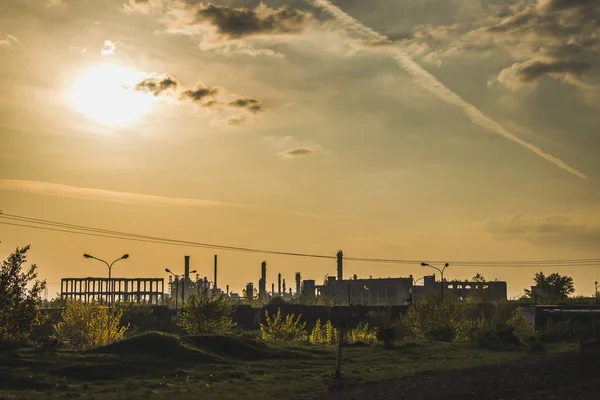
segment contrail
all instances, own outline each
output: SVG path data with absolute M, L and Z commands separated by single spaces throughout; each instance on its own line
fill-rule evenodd
M 394 58 L 404 70 L 411 74 L 422 87 L 443 101 L 461 108 L 466 115 L 470 117 L 472 122 L 489 131 L 497 134 L 512 142 L 524 147 L 558 167 L 584 180 L 589 180 L 588 176 L 569 165 L 560 159 L 546 152 L 539 147 L 522 139 L 508 131 L 495 121 L 480 111 L 473 105 L 469 103 L 448 88 L 418 64 L 409 56 L 399 49 Z M 347 29 L 365 38 L 376 41 L 389 42 L 389 38 L 364 25 L 327 0 L 309 0 L 314 6 L 323 10 L 331 15 Z

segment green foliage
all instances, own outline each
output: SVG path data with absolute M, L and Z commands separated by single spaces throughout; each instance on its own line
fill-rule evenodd
M 555 273 L 545 276 L 543 272 L 539 272 L 535 274 L 534 280 L 536 293 L 534 295 L 530 289 L 524 289 L 525 295 L 527 298 L 535 300 L 539 304 L 553 304 L 564 301 L 575 291 L 572 277 L 564 276 Z
M 307 340 L 306 323 L 301 321 L 301 314 L 296 318 L 295 314 L 291 314 L 283 318 L 281 314 L 281 309 L 278 309 L 276 314 L 272 318 L 269 316 L 268 311 L 265 311 L 265 324 L 260 323 L 261 338 L 266 341 L 281 342 L 301 342 Z
M 22 342 L 28 339 L 34 326 L 38 325 L 42 322 L 39 307 L 40 296 L 46 286 L 46 282 L 37 280 L 36 264 L 31 265 L 27 270 L 23 271 L 22 267 L 27 259 L 26 255 L 30 248 L 29 246 L 18 248 L 0 265 L 0 340 L 8 342 Z
M 378 331 L 370 328 L 369 323 L 359 323 L 357 327 L 347 330 L 345 334 L 345 338 L 346 342 L 350 344 L 357 343 L 376 344 L 378 339 L 377 335 Z
M 332 325 L 331 321 L 327 321 L 324 325 L 319 318 L 308 337 L 310 344 L 331 345 L 336 344 L 338 340 L 338 336 L 337 329 Z M 377 343 L 377 331 L 370 328 L 368 323 L 361 324 L 354 328 L 346 330 L 344 334 L 344 341 L 349 344 L 361 343 L 372 344 Z
M 454 338 L 454 330 L 453 321 L 454 305 L 447 301 L 441 303 L 434 301 L 423 301 L 411 305 L 405 317 L 405 322 L 413 337 L 417 339 L 444 341 L 452 341 Z
M 197 295 L 192 295 L 183 306 L 178 325 L 191 335 L 220 335 L 232 333 L 235 329 L 235 324 L 232 320 L 232 316 L 235 306 L 225 295 L 219 295 L 214 297 L 208 296 L 205 292 Z
M 135 335 L 144 332 L 152 331 L 157 329 L 157 322 L 158 318 L 154 315 L 153 309 L 150 305 L 142 303 L 117 303 L 115 307 L 122 311 L 122 317 L 120 323 L 123 326 L 129 326 L 127 332 L 127 336 Z
M 394 345 L 397 338 L 397 332 L 395 326 L 385 326 L 378 329 L 376 333 L 376 340 L 383 342 L 384 346 L 387 348 L 392 348 Z
M 329 320 L 324 325 L 319 318 L 316 323 L 309 336 L 309 342 L 312 344 L 329 345 L 337 343 L 337 330 L 333 326 Z
M 87 349 L 115 342 L 123 339 L 129 326 L 121 326 L 120 322 L 123 315 L 123 311 L 118 309 L 109 310 L 107 306 L 98 305 L 96 302 L 86 303 L 74 300 L 70 300 L 66 302 L 66 306 L 61 315 L 61 321 L 54 325 L 54 334 L 52 338 L 56 339 L 72 348 L 81 349 Z

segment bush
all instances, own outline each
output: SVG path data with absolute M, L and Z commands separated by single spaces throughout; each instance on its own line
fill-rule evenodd
M 321 323 L 321 319 L 319 318 L 316 323 L 315 327 L 311 331 L 309 338 L 310 343 L 312 344 L 329 345 L 337 343 L 337 330 L 333 326 L 329 320 L 324 324 Z
M 490 323 L 483 326 L 478 330 L 476 336 L 479 347 L 493 350 L 502 348 L 508 345 L 519 345 L 520 343 L 514 332 L 514 328 L 507 325 L 494 325 Z
M 377 340 L 382 342 L 386 348 L 392 348 L 394 345 L 397 338 L 397 334 L 395 326 L 389 325 L 391 326 L 386 326 L 378 328 L 376 335 Z
M 73 348 L 80 349 L 87 349 L 111 343 L 117 341 L 122 340 L 129 326 L 120 326 L 120 322 L 122 317 L 122 311 L 117 309 L 109 311 L 107 306 L 101 306 L 96 303 L 85 303 L 74 300 L 70 300 L 66 302 L 66 307 L 61 315 L 62 320 L 54 325 L 54 335 L 51 337 Z
M 119 303 L 115 306 L 122 311 L 122 317 L 120 323 L 123 326 L 130 326 L 127 332 L 127 336 L 132 336 L 144 332 L 152 331 L 157 329 L 157 321 L 158 319 L 154 314 L 152 307 L 148 304 L 124 303 Z
M 266 341 L 281 342 L 299 342 L 307 340 L 306 326 L 306 322 L 301 322 L 301 313 L 296 319 L 294 314 L 289 314 L 284 319 L 281 315 L 281 309 L 279 309 L 272 319 L 266 310 L 265 313 L 265 324 L 260 323 L 261 338 Z
M 377 335 L 377 331 L 370 328 L 368 323 L 363 324 L 359 322 L 358 327 L 347 330 L 345 334 L 345 339 L 347 343 L 352 344 L 359 343 L 374 344 L 378 342 Z
M 205 294 L 200 294 L 196 295 L 192 295 L 183 306 L 178 324 L 181 327 L 189 334 L 194 335 L 221 335 L 230 334 L 235 331 L 235 324 L 232 320 L 232 316 L 235 306 L 226 296 L 222 295 L 211 297 Z
M 42 321 L 38 304 L 42 293 L 45 287 L 45 281 L 37 280 L 36 264 L 32 265 L 25 271 L 21 269 L 27 258 L 26 253 L 31 249 L 29 245 L 22 248 L 17 248 L 0 266 L 0 339 L 6 346 L 8 342 L 21 343 L 27 341 L 34 326 L 39 325 Z

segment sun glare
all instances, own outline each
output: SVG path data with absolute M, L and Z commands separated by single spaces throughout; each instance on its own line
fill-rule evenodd
M 76 79 L 68 95 L 70 104 L 80 113 L 97 122 L 108 126 L 127 125 L 137 122 L 152 109 L 154 99 L 152 95 L 134 90 L 135 84 L 144 79 L 145 73 L 113 64 L 103 64 L 91 68 Z

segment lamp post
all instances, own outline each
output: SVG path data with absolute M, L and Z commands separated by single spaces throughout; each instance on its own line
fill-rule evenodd
M 425 267 L 429 267 L 434 269 L 440 272 L 441 278 L 441 300 L 443 303 L 444 287 L 444 272 L 447 267 L 449 267 L 449 263 L 445 263 L 444 267 L 441 269 L 437 267 L 431 265 L 427 263 L 421 262 L 421 266 Z
M 110 263 L 110 264 L 106 261 L 102 259 L 93 256 L 89 254 L 83 254 L 84 258 L 89 259 L 93 259 L 101 262 L 107 265 L 108 269 L 108 284 L 110 292 L 110 301 L 107 296 L 109 314 L 107 324 L 108 333 L 107 338 L 107 344 L 111 343 L 110 342 L 111 330 L 111 306 L 114 301 L 114 286 L 112 280 L 112 267 L 117 261 L 124 260 L 129 258 L 129 254 L 125 254 L 119 258 Z
M 175 303 L 176 313 L 178 310 L 178 297 L 179 279 L 182 275 L 177 275 L 173 273 L 170 269 L 166 268 L 165 271 L 170 274 L 175 278 L 176 286 L 176 305 Z M 182 304 L 186 303 L 185 302 L 185 276 L 183 280 L 182 291 Z M 191 274 L 195 273 L 198 271 L 194 270 L 189 272 Z
M 594 283 L 595 287 L 595 292 L 594 290 L 595 297 L 594 295 L 595 299 L 595 302 L 598 303 L 598 287 L 600 286 L 596 280 Z

